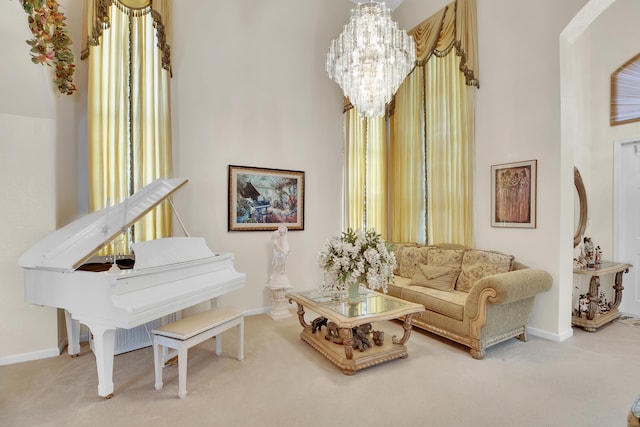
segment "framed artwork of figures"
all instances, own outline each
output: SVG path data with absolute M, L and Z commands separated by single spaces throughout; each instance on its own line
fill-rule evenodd
M 272 231 L 283 225 L 289 230 L 304 230 L 304 194 L 305 186 L 304 179 L 306 173 L 299 171 L 229 165 L 228 220 L 228 231 Z
M 491 226 L 498 227 L 536 228 L 536 191 L 537 169 L 537 160 L 525 161 L 495 165 L 491 165 L 491 181 L 492 185 L 491 194 Z

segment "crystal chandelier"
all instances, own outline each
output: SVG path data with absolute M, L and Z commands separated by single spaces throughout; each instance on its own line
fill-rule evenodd
M 399 29 L 397 23 L 391 20 L 390 11 L 383 3 L 371 1 L 364 3 L 360 3 L 352 11 L 351 19 L 338 38 L 331 42 L 326 65 L 328 74 L 342 89 L 345 95 L 357 109 L 361 116 L 369 118 L 382 117 L 385 112 L 385 106 L 390 100 L 414 65 L 416 52 L 414 40 L 404 31 Z

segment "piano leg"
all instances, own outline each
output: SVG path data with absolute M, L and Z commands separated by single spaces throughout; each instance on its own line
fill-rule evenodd
M 68 354 L 72 357 L 77 357 L 80 352 L 80 340 L 79 336 L 80 330 L 80 321 L 72 319 L 71 314 L 66 310 L 64 310 L 65 316 L 65 320 L 67 333 L 68 345 Z
M 84 322 L 89 328 L 93 336 L 98 378 L 98 394 L 103 397 L 110 399 L 113 395 L 114 386 L 113 381 L 113 368 L 115 348 L 115 328 L 100 324 L 89 322 Z

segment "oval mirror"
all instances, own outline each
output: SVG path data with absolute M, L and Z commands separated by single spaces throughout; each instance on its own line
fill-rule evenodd
M 574 225 L 575 229 L 574 240 L 574 247 L 580 244 L 581 240 L 586 228 L 587 218 L 587 201 L 585 188 L 580 174 L 577 168 L 574 166 L 574 181 L 576 192 L 574 206 Z

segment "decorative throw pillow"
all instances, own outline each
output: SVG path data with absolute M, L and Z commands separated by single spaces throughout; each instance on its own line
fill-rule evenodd
M 420 264 L 416 270 L 410 285 L 422 286 L 442 290 L 453 290 L 459 272 L 460 271 L 454 268 L 445 266 L 435 266 Z
M 416 245 L 412 246 L 402 246 L 400 252 L 400 256 L 396 249 L 396 257 L 397 267 L 395 273 L 403 277 L 409 278 L 413 277 L 418 264 L 422 263 L 426 263 L 426 255 L 428 248 L 426 247 Z
M 405 266 L 407 262 L 407 249 L 412 247 L 416 247 L 418 245 L 414 243 L 393 243 L 393 250 L 395 254 L 396 260 L 396 269 L 394 270 L 394 274 L 401 276 L 403 271 L 405 270 Z
M 469 249 L 464 254 L 462 262 L 462 268 L 456 286 L 456 290 L 468 292 L 477 281 L 484 277 L 510 271 L 514 257 L 497 252 L 473 249 Z
M 446 266 L 454 268 L 459 271 L 462 261 L 466 249 L 451 249 L 435 248 L 431 248 L 428 254 L 428 260 L 427 264 L 437 266 Z

